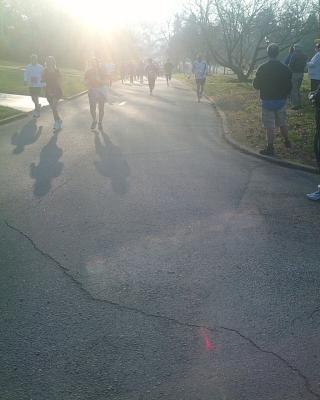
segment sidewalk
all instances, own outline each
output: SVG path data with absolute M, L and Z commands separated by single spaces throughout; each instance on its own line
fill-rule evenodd
M 33 110 L 34 109 L 34 105 L 30 97 L 31 96 L 21 95 L 16 95 L 12 94 L 0 93 L 0 106 L 4 106 L 8 107 L 24 112 L 29 112 Z M 47 99 L 42 97 L 40 99 L 40 103 L 43 107 L 44 106 L 48 105 Z

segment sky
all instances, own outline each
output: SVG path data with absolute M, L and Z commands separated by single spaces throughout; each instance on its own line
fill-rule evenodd
M 97 28 L 114 28 L 118 26 L 124 26 L 133 25 L 141 22 L 154 23 L 162 23 L 171 18 L 174 14 L 182 9 L 185 0 L 55 0 L 59 5 L 74 15 L 80 18 L 88 24 Z

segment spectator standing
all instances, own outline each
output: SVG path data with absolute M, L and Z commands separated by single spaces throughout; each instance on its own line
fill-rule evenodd
M 301 109 L 301 97 L 300 90 L 304 75 L 304 73 L 308 57 L 302 51 L 301 47 L 297 44 L 294 45 L 294 50 L 291 56 L 288 66 L 292 73 L 292 86 L 291 97 L 292 109 L 296 110 Z
M 46 66 L 43 72 L 43 81 L 45 82 L 46 86 L 45 90 L 47 99 L 52 111 L 54 119 L 54 123 L 53 130 L 56 131 L 60 130 L 62 127 L 62 120 L 59 115 L 58 110 L 58 103 L 62 96 L 62 91 L 60 83 L 61 79 L 61 75 L 59 69 L 57 68 L 55 59 L 53 56 L 49 56 L 46 62 Z
M 41 94 L 41 89 L 43 86 L 42 78 L 43 74 L 43 66 L 38 63 L 38 56 L 34 54 L 31 57 L 31 63 L 27 65 L 24 74 L 24 80 L 25 84 L 29 86 L 29 92 L 32 100 L 35 106 L 34 112 L 33 113 L 33 117 L 36 118 L 40 117 L 40 108 L 41 106 L 39 102 L 39 98 Z
M 320 84 L 320 43 L 317 43 L 315 47 L 316 54 L 313 57 L 307 64 L 308 70 L 308 74 L 311 81 L 311 91 L 315 91 L 318 87 Z
M 263 126 L 266 130 L 267 144 L 266 149 L 260 151 L 260 154 L 272 156 L 274 155 L 274 131 L 276 126 L 280 126 L 280 132 L 284 138 L 286 147 L 290 149 L 291 145 L 288 136 L 288 131 L 286 119 L 286 101 L 291 91 L 292 85 L 292 74 L 289 68 L 279 61 L 277 59 L 279 52 L 279 47 L 275 44 L 270 44 L 267 49 L 269 60 L 258 68 L 253 84 L 254 88 L 260 91 L 261 104 L 262 108 L 262 122 Z
M 196 61 L 193 63 L 193 67 L 192 70 L 195 76 L 195 79 L 197 88 L 197 92 L 198 102 L 200 102 L 204 89 L 204 85 L 205 85 L 208 68 L 207 64 L 203 59 L 201 55 L 202 54 L 198 54 Z

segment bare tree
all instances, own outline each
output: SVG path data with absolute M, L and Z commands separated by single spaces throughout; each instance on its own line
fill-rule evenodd
M 190 10 L 192 15 L 196 18 L 209 51 L 214 59 L 221 65 L 231 69 L 238 77 L 240 81 L 246 81 L 252 73 L 257 64 L 265 58 L 265 49 L 270 41 L 278 43 L 281 47 L 286 48 L 292 43 L 299 41 L 306 33 L 307 22 L 310 11 L 310 2 L 304 0 L 195 0 Z

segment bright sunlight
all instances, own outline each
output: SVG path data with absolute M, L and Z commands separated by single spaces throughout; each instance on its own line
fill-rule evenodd
M 179 8 L 183 4 L 183 0 L 163 0 L 159 2 L 148 0 L 111 0 L 61 0 L 56 0 L 61 6 L 69 11 L 73 15 L 79 18 L 91 26 L 99 29 L 106 28 L 106 29 L 129 25 L 142 22 L 153 23 L 163 22 L 172 17 Z

